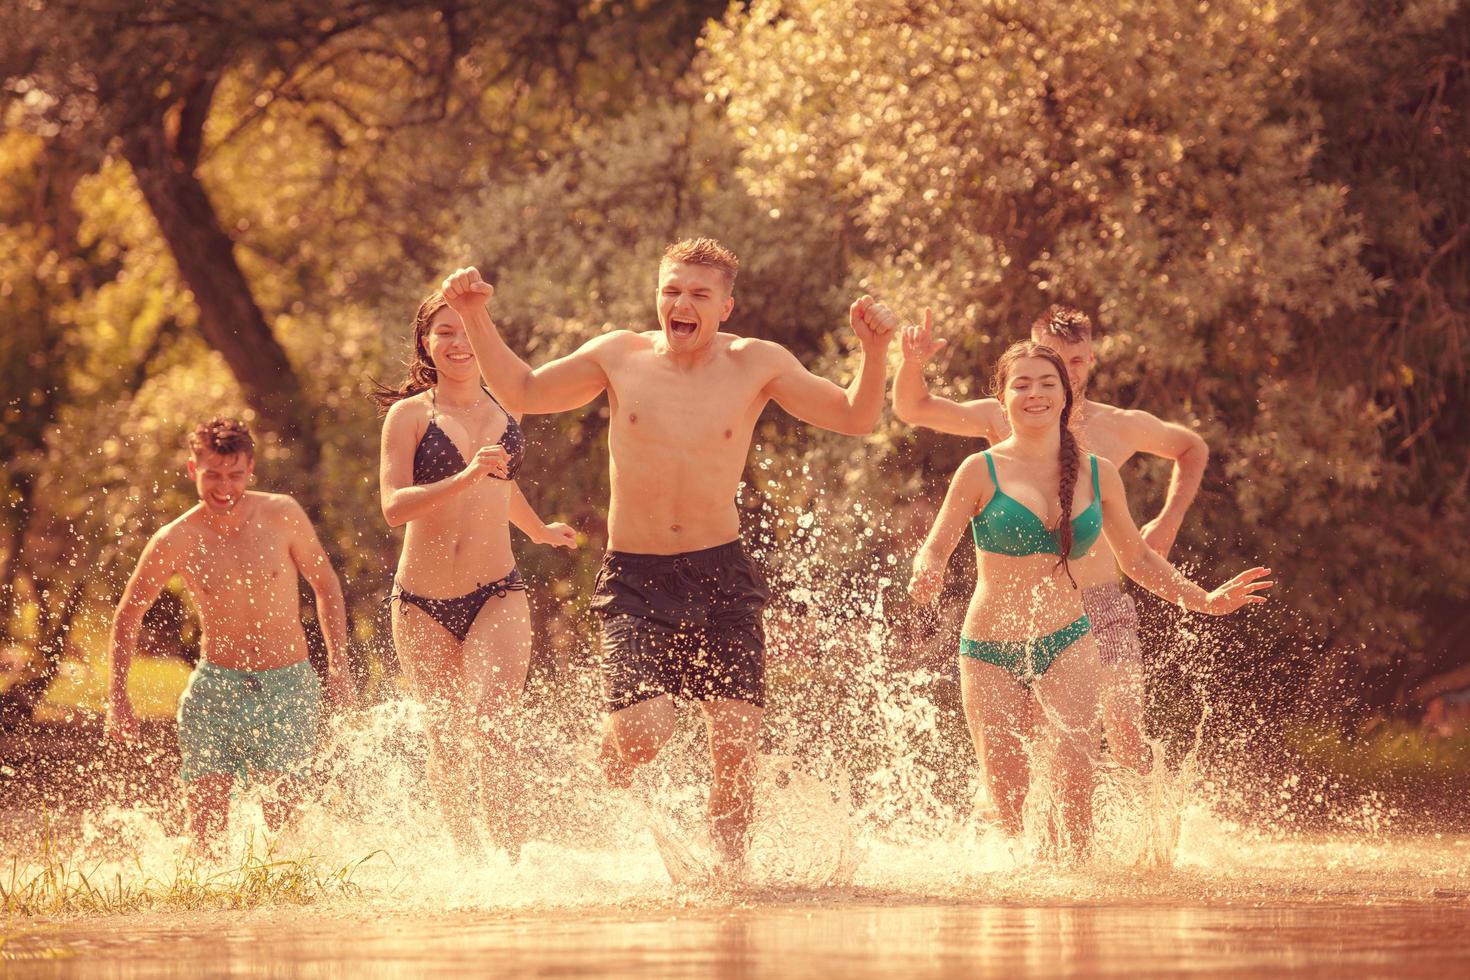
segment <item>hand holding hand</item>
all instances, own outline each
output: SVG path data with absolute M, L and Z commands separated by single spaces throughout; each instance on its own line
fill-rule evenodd
M 924 313 L 924 321 L 922 325 L 911 325 L 902 329 L 901 348 L 904 360 L 924 364 L 947 345 L 947 339 L 935 339 L 932 333 L 933 313 L 931 308 L 926 307 Z
M 1157 517 L 1145 524 L 1141 530 L 1141 535 L 1146 544 L 1154 551 L 1166 560 L 1177 538 L 1178 529 L 1162 521 L 1162 518 Z
M 850 322 L 862 345 L 866 350 L 884 349 L 890 344 L 899 326 L 899 319 L 897 314 L 885 304 L 876 301 L 870 296 L 864 295 L 850 306 Z
M 538 543 L 549 545 L 554 547 L 577 548 L 577 541 L 575 529 L 564 523 L 557 522 L 545 525 Z
M 494 294 L 494 287 L 483 280 L 478 270 L 473 267 L 466 267 L 455 271 L 442 281 L 441 290 L 448 305 L 463 317 L 485 307 Z
M 1274 586 L 1274 582 L 1264 578 L 1271 574 L 1270 569 L 1262 567 L 1255 567 L 1241 573 L 1208 594 L 1203 611 L 1213 615 L 1223 615 L 1231 613 L 1246 605 L 1264 603 L 1267 596 L 1256 594 Z
M 484 476 L 489 476 L 504 480 L 508 472 L 508 454 L 503 445 L 497 443 L 481 447 L 469 461 L 464 471 L 471 479 Z

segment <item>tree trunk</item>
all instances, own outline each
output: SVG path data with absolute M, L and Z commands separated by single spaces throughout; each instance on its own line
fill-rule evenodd
M 184 100 L 166 108 L 148 125 L 134 128 L 123 136 L 124 154 L 131 165 L 142 192 L 199 311 L 199 330 L 208 344 L 220 352 L 263 424 L 278 433 L 302 469 L 312 470 L 320 457 L 320 446 L 311 427 L 303 423 L 307 416 L 304 394 L 298 378 L 260 310 L 233 253 L 233 242 L 223 229 L 196 171 L 199 143 L 214 83 L 202 80 Z

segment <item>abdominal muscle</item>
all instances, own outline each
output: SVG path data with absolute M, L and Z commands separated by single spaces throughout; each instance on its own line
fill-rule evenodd
M 1048 635 L 1069 625 L 1083 615 L 1081 591 L 1073 586 L 1054 555 L 1007 556 L 977 551 L 977 583 L 964 620 L 962 635 L 970 639 L 997 641 L 1027 640 Z
M 502 578 L 516 566 L 510 540 L 508 511 L 511 483 L 485 478 L 482 484 L 468 489 L 421 517 L 408 522 L 395 580 L 398 586 L 418 595 L 436 598 L 452 598 L 467 594 L 483 584 Z

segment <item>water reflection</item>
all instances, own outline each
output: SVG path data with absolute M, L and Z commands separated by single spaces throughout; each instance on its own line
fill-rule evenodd
M 400 913 L 368 919 L 317 912 L 197 916 L 56 925 L 10 938 L 0 958 L 0 975 L 133 978 L 220 975 L 317 977 L 484 974 L 654 977 L 691 975 L 811 977 L 965 976 L 1207 972 L 1462 975 L 1470 966 L 1470 904 L 1458 900 L 1413 905 L 1233 907 L 958 907 L 946 905 L 784 905 L 543 916 L 438 915 L 429 920 Z

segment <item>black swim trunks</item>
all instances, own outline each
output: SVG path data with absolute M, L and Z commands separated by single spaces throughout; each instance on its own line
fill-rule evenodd
M 599 575 L 591 608 L 603 618 L 602 639 L 605 707 L 611 713 L 665 694 L 692 700 L 731 699 L 764 706 L 765 641 L 762 614 L 770 592 L 762 576 L 738 541 L 676 556 L 607 552 Z

